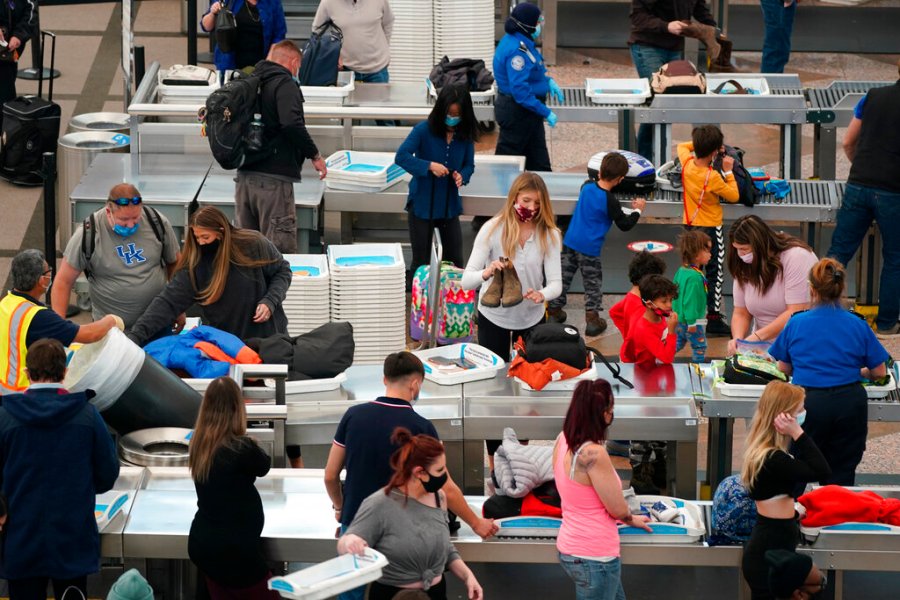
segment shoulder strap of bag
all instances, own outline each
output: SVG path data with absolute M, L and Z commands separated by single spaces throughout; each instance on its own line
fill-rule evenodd
M 84 271 L 86 278 L 90 280 L 92 276 L 90 268 L 91 259 L 95 249 L 96 239 L 95 240 L 96 230 L 96 223 L 94 213 L 91 213 L 88 217 L 84 219 L 83 224 L 82 240 L 81 249 L 85 266 Z
M 164 226 L 160 215 L 157 210 L 143 203 L 142 207 L 146 218 L 156 238 L 161 245 L 160 260 L 161 267 L 165 270 L 167 266 L 165 259 L 165 249 L 166 241 L 164 235 Z
M 721 93 L 725 86 L 731 84 L 736 90 L 734 93 L 739 95 L 744 94 L 744 95 L 748 94 L 747 90 L 735 79 L 729 79 L 719 84 L 714 90 L 714 94 L 721 94 Z
M 603 362 L 615 379 L 630 389 L 634 389 L 634 385 L 622 376 L 621 375 L 621 369 L 618 363 L 610 363 L 603 354 L 593 347 L 588 347 L 588 349 L 592 354 Z

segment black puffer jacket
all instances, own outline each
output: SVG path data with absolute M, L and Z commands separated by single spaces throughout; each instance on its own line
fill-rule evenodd
M 7 40 L 16 36 L 23 44 L 18 50 L 21 57 L 26 42 L 36 35 L 36 26 L 38 18 L 38 0 L 5 0 L 0 7 L 0 25 Z
M 256 64 L 254 73 L 261 81 L 260 111 L 265 128 L 263 150 L 258 153 L 249 153 L 244 164 L 238 171 L 255 172 L 280 176 L 299 181 L 302 164 L 305 158 L 313 158 L 318 155 L 318 150 L 306 128 L 303 107 L 303 97 L 300 89 L 286 68 L 274 62 L 263 60 Z

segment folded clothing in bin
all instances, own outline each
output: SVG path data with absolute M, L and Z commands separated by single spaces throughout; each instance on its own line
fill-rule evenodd
M 258 351 L 265 364 L 286 364 L 289 368 L 288 381 L 334 378 L 352 365 L 355 348 L 352 325 L 348 322 L 335 322 L 325 324 L 304 334 L 293 337 L 286 334 L 278 334 L 265 338 L 252 338 L 247 340 L 248 346 Z
M 180 335 L 168 336 L 150 343 L 144 349 L 147 354 L 169 369 L 182 369 L 195 378 L 209 379 L 227 375 L 231 364 L 260 364 L 262 360 L 259 355 L 233 334 L 208 326 L 200 326 Z

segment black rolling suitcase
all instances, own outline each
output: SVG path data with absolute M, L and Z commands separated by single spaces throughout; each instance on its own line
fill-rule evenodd
M 48 99 L 42 98 L 43 86 L 43 69 L 41 69 L 37 96 L 20 96 L 5 103 L 2 108 L 2 150 L 0 150 L 0 178 L 18 185 L 31 186 L 43 185 L 40 172 L 43 152 L 56 152 L 60 129 L 61 110 L 59 105 L 52 102 L 53 80 L 51 76 L 49 83 Z M 41 56 L 43 64 L 44 41 L 46 36 L 50 36 L 52 40 L 50 68 L 52 72 L 55 61 L 55 46 L 56 36 L 50 32 L 41 32 Z

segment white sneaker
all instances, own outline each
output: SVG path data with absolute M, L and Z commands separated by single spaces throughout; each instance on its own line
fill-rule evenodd
M 886 330 L 876 329 L 876 337 L 879 339 L 892 339 L 900 336 L 900 321 L 892 327 Z

